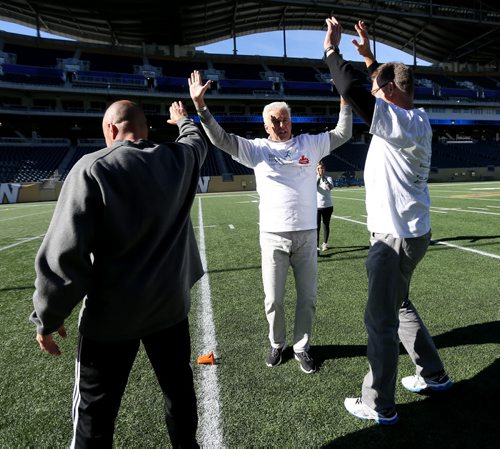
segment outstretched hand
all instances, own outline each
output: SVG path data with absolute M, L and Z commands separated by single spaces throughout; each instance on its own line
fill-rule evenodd
M 38 342 L 41 349 L 46 352 L 53 355 L 60 355 L 61 353 L 58 345 L 53 338 L 53 334 L 49 334 L 45 335 L 37 334 L 36 339 Z M 61 337 L 66 338 L 67 334 L 64 326 L 60 326 L 57 332 Z
M 324 48 L 325 50 L 330 47 L 338 47 L 341 39 L 342 27 L 335 17 L 326 18 L 327 30 L 324 41 Z
M 359 54 L 364 57 L 372 57 L 373 55 L 370 48 L 369 36 L 367 30 L 366 26 L 364 22 L 360 20 L 356 25 L 355 23 L 355 29 L 358 34 L 360 41 L 353 39 L 352 42 L 356 48 Z
M 199 71 L 196 70 L 191 73 L 190 79 L 189 77 L 188 80 L 190 95 L 196 108 L 199 109 L 205 106 L 204 96 L 211 84 L 211 80 L 207 80 L 207 82 L 203 85 L 201 74 Z
M 170 115 L 170 119 L 167 120 L 167 123 L 174 125 L 175 125 L 180 118 L 188 116 L 187 112 L 182 102 L 180 101 L 178 102 L 173 102 L 170 107 L 169 109 Z

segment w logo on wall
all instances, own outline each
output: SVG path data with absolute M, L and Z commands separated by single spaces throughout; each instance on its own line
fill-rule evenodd
M 6 203 L 13 204 L 18 202 L 19 192 L 21 188 L 21 184 L 5 183 L 0 183 L 0 204 Z
M 198 183 L 197 193 L 208 193 L 208 191 L 210 180 L 210 176 L 204 176 L 199 178 Z

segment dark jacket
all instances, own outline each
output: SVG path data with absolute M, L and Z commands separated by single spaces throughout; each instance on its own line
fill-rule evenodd
M 190 210 L 196 193 L 200 168 L 206 156 L 207 144 L 197 126 L 189 118 L 178 121 L 180 136 L 174 144 L 158 145 L 145 141 L 117 141 L 110 147 L 82 157 L 71 171 L 64 184 L 50 225 L 36 258 L 36 290 L 33 297 L 34 309 L 31 319 L 37 326 L 38 333 L 48 334 L 57 330 L 79 302 L 85 298 L 80 315 L 80 332 L 86 337 L 98 340 L 121 340 L 140 337 L 161 330 L 177 323 L 187 316 L 190 306 L 190 288 L 204 274 L 190 218 Z

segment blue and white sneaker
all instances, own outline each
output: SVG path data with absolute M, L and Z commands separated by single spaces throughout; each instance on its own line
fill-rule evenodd
M 450 379 L 447 374 L 442 374 L 437 378 L 433 380 L 424 378 L 418 375 L 415 375 L 402 378 L 401 382 L 404 387 L 408 390 L 415 393 L 420 393 L 426 390 L 440 391 L 444 391 L 450 389 L 454 383 Z
M 384 415 L 377 412 L 373 409 L 363 403 L 362 399 L 360 397 L 356 398 L 345 398 L 344 405 L 347 411 L 357 418 L 365 420 L 373 420 L 377 423 L 383 425 L 392 425 L 398 422 L 399 418 L 397 413 L 395 410 L 392 414 Z

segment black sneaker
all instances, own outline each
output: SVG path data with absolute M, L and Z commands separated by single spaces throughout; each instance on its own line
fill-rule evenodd
M 266 359 L 266 365 L 269 367 L 273 367 L 277 366 L 281 363 L 282 359 L 282 354 L 286 346 L 286 344 L 279 348 L 277 348 L 271 347 L 269 351 L 268 355 Z
M 313 359 L 311 357 L 308 352 L 304 351 L 305 352 L 298 352 L 300 353 L 295 352 L 294 355 L 295 359 L 300 362 L 300 367 L 304 373 L 314 373 L 316 370 L 316 366 Z

